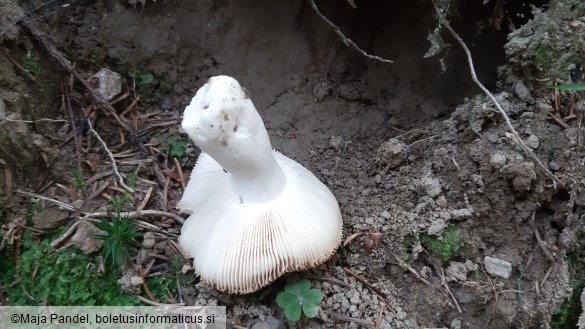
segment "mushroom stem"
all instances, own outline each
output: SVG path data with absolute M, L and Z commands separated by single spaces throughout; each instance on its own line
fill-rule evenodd
M 286 185 L 286 178 L 282 169 L 275 159 L 269 137 L 262 120 L 246 92 L 235 79 L 224 76 L 210 78 L 206 85 L 199 89 L 184 113 L 183 128 L 198 147 L 210 156 L 225 169 L 230 177 L 235 197 L 244 203 L 260 203 L 272 200 L 280 195 Z

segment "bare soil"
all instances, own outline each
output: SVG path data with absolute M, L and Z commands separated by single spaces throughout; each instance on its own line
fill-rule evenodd
M 235 77 L 249 92 L 265 123 L 275 149 L 303 164 L 329 186 L 341 205 L 346 243 L 330 263 L 318 269 L 286 276 L 256 294 L 241 296 L 222 295 L 203 286 L 183 287 L 183 295 L 189 303 L 227 305 L 229 324 L 258 328 L 306 327 L 455 328 L 546 328 L 561 303 L 572 295 L 572 283 L 583 278 L 583 211 L 585 204 L 580 95 L 574 92 L 554 92 L 544 86 L 580 76 L 585 20 L 585 9 L 579 1 L 559 0 L 552 3 L 499 1 L 463 1 L 452 5 L 451 22 L 472 50 L 478 76 L 496 96 L 519 134 L 562 184 L 555 184 L 518 146 L 492 102 L 472 82 L 464 53 L 445 31 L 441 33 L 448 49 L 429 59 L 424 56 L 431 46 L 426 37 L 438 26 L 431 1 L 363 1 L 354 9 L 346 1 L 317 2 L 321 11 L 367 52 L 395 61 L 389 65 L 365 58 L 341 40 L 305 1 L 148 1 L 134 4 L 116 0 L 37 3 L 22 4 L 1 0 L 1 14 L 0 97 L 7 111 L 28 119 L 68 119 L 61 102 L 61 85 L 69 76 L 36 39 L 17 24 L 23 21 L 37 27 L 76 67 L 85 78 L 106 67 L 124 76 L 123 90 L 131 96 L 114 106 L 119 114 L 140 94 L 138 103 L 126 116 L 151 152 L 147 162 L 118 164 L 124 173 L 137 172 L 140 178 L 134 204 L 137 208 L 151 185 L 155 191 L 146 208 L 173 211 L 182 193 L 180 178 L 171 171 L 175 163 L 169 156 L 167 144 L 188 139 L 178 129 L 182 111 L 196 91 L 210 76 L 223 74 Z M 69 202 L 71 198 L 59 185 L 70 187 L 77 158 L 70 123 L 1 121 L 0 166 L 13 173 L 12 189 L 28 190 Z M 295 324 L 288 322 L 274 300 L 286 282 L 307 276 L 325 295 L 318 318 Z M 99 109 L 94 125 L 115 154 L 131 149 L 135 155 L 122 160 L 145 159 L 122 135 L 114 121 Z M 85 180 L 110 169 L 109 159 L 94 138 L 86 137 L 80 152 Z M 448 260 L 443 260 L 423 242 L 430 236 L 441 239 L 445 231 L 461 234 L 460 249 Z M 28 51 L 38 58 L 41 69 L 34 82 L 8 58 L 20 61 Z M 484 267 L 485 255 L 509 262 L 513 268 L 508 279 L 494 275 Z M 78 121 L 91 102 L 86 90 L 77 84 L 72 95 L 74 116 Z M 179 162 L 186 178 L 200 150 L 189 144 Z M 100 211 L 112 206 L 99 193 L 84 204 L 84 211 Z M 6 191 L 2 197 L 12 202 L 12 211 L 25 212 L 25 198 Z M 153 74 L 153 82 L 141 87 L 128 71 Z M 158 184 L 151 167 L 155 161 L 168 178 L 167 188 Z M 170 233 L 178 233 L 180 226 L 170 220 L 150 219 Z M 9 184 L 5 176 L 0 181 L 3 192 Z M 108 176 L 95 181 L 95 187 L 108 180 Z M 378 245 L 371 233 L 382 234 Z

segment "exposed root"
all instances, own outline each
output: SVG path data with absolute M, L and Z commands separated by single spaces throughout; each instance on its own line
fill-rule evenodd
M 348 45 L 352 47 L 365 57 L 369 59 L 375 60 L 383 63 L 387 63 L 391 64 L 393 61 L 369 54 L 363 50 L 354 42 L 349 38 L 345 36 L 339 27 L 338 27 L 320 12 L 314 0 L 309 0 L 312 7 L 318 16 L 333 29 L 334 32 L 339 35 L 344 44 Z
M 524 142 L 510 121 L 509 117 L 495 97 L 478 79 L 475 71 L 472 56 L 466 44 L 450 25 L 441 12 L 441 10 L 437 5 L 435 1 L 432 1 L 435 10 L 439 21 L 450 33 L 457 41 L 463 49 L 466 55 L 472 79 L 477 86 L 490 98 L 505 121 L 507 127 L 516 139 L 524 152 L 541 168 L 544 173 L 552 179 L 554 188 L 556 189 L 557 184 L 563 185 L 563 182 L 553 174 L 550 171 L 534 153 Z

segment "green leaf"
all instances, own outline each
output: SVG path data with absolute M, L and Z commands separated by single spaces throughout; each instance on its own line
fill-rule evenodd
M 307 279 L 301 279 L 301 280 L 294 282 L 289 283 L 285 286 L 284 291 L 288 292 L 297 296 L 302 296 L 304 292 L 305 292 L 311 289 L 311 282 Z
M 287 319 L 294 322 L 299 320 L 301 315 L 301 305 L 298 303 L 292 303 L 287 306 L 288 307 L 283 308 L 284 313 Z
M 318 306 L 318 305 L 303 304 L 302 307 L 303 312 L 307 318 L 313 318 L 317 316 L 319 307 Z
M 311 304 L 316 305 L 320 304 L 322 297 L 322 292 L 316 289 L 311 289 L 305 292 L 304 292 L 302 296 L 305 304 Z
M 286 292 L 282 292 L 277 295 L 277 300 L 276 298 L 277 303 L 280 307 L 284 309 L 288 307 L 291 304 L 295 304 L 293 303 L 299 304 L 299 297 L 293 294 Z
M 565 90 L 584 91 L 585 89 L 585 84 L 560 84 L 562 85 L 550 86 L 546 86 L 547 88 L 554 89 Z
M 154 79 L 153 75 L 149 73 L 141 73 L 143 74 L 139 74 L 137 77 L 139 81 L 138 83 L 141 85 L 146 85 L 152 83 Z

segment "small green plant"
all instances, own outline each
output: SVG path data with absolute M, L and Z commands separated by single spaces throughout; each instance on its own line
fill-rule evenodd
M 304 315 L 309 318 L 315 317 L 318 312 L 318 308 L 322 298 L 322 292 L 316 289 L 311 289 L 311 282 L 306 279 L 301 279 L 301 280 L 289 283 L 285 286 L 284 290 L 277 295 L 277 304 L 282 308 L 287 319 L 291 321 L 298 321 L 301 316 L 301 310 Z
M 422 244 L 439 256 L 442 261 L 446 262 L 455 256 L 462 246 L 463 242 L 461 235 L 461 230 L 457 229 L 447 230 L 443 233 L 441 240 L 435 237 L 427 236 L 423 236 L 421 239 Z
M 136 186 L 137 178 L 137 174 L 134 172 L 130 172 L 127 176 L 127 180 L 126 184 L 131 188 L 137 187 Z
M 39 75 L 40 71 L 41 71 L 39 63 L 37 57 L 35 56 L 29 51 L 22 57 L 23 66 L 28 72 L 34 75 Z
M 105 232 L 105 234 L 96 236 L 96 238 L 104 241 L 103 249 L 104 261 L 107 263 L 110 258 L 112 263 L 118 266 L 123 266 L 130 255 L 129 248 L 132 244 L 133 239 L 143 236 L 141 235 L 143 234 L 137 233 L 133 221 L 127 218 L 121 218 L 119 214 L 113 215 L 111 221 L 103 220 L 97 224 L 98 228 Z
M 551 325 L 551 329 L 577 328 L 578 319 L 582 311 L 582 308 L 580 298 L 582 292 L 585 285 L 583 281 L 574 281 L 571 285 L 573 289 L 573 293 L 571 297 L 562 304 L 553 314 Z
M 154 78 L 152 74 L 148 73 L 140 72 L 136 70 L 130 70 L 128 73 L 129 76 L 134 79 L 137 90 L 141 91 L 147 86 L 153 82 Z
M 185 156 L 185 152 L 188 145 L 188 141 L 182 140 L 177 140 L 171 137 L 168 141 L 169 156 L 172 158 L 174 157 L 178 159 L 180 159 L 184 157 Z
M 134 296 L 121 293 L 117 285 L 118 276 L 117 272 L 108 266 L 105 274 L 98 273 L 96 262 L 78 250 L 71 248 L 55 252 L 50 245 L 50 237 L 39 243 L 35 241 L 36 239 L 30 232 L 25 231 L 22 242 L 22 252 L 18 267 L 13 256 L 0 254 L 0 280 L 10 305 L 64 305 L 137 305 L 141 304 Z M 55 237 L 62 235 L 62 231 L 56 232 Z
M 471 280 L 478 281 L 481 279 L 481 274 L 479 270 L 475 270 L 470 273 L 469 277 Z
M 85 182 L 82 174 L 80 170 L 79 169 L 75 169 L 73 172 L 73 173 L 75 180 L 73 184 L 73 187 L 80 190 L 85 188 Z
M 115 197 L 113 197 L 110 201 L 113 205 L 115 209 L 116 213 L 120 213 L 122 210 L 124 206 L 132 206 L 133 204 L 128 194 L 128 192 L 124 192 L 124 194 L 121 198 Z

